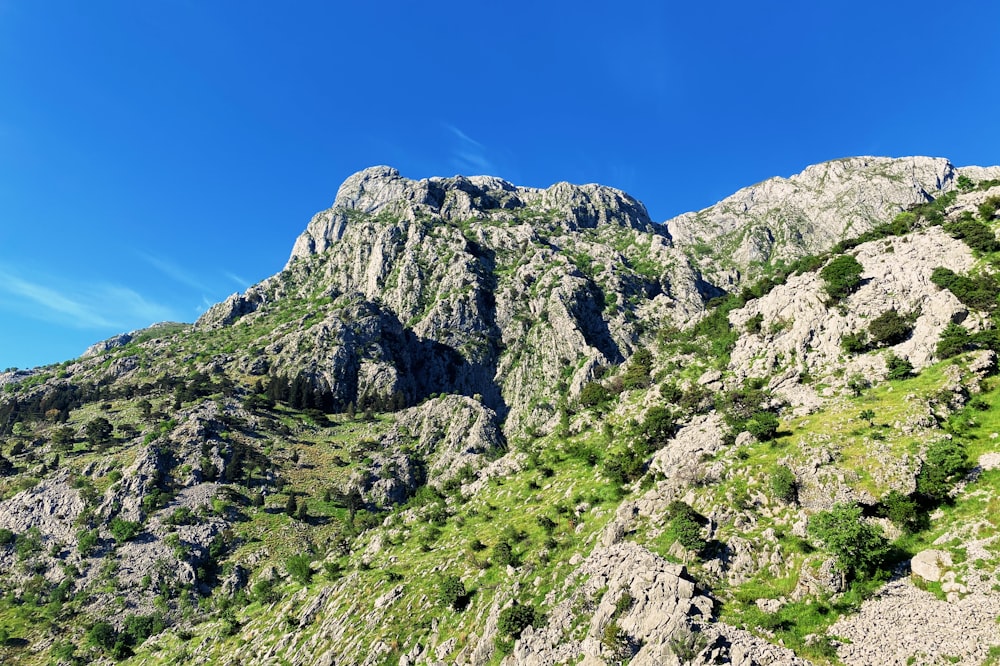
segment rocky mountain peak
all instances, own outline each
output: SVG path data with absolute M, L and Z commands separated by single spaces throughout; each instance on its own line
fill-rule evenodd
M 519 187 L 495 176 L 475 176 L 435 177 L 418 180 L 407 179 L 392 167 L 374 166 L 348 177 L 339 189 L 332 207 L 315 215 L 295 244 L 290 259 L 321 253 L 342 237 L 347 224 L 352 217 L 386 214 L 413 221 L 421 217 L 437 217 L 446 221 L 477 219 L 512 220 L 511 211 L 528 208 L 559 222 L 568 231 L 607 225 L 617 225 L 639 230 L 650 230 L 654 227 L 643 204 L 620 190 L 595 184 L 578 185 L 562 182 L 545 189 Z
M 742 189 L 709 208 L 681 215 L 665 223 L 676 243 L 687 250 L 707 277 L 720 287 L 729 289 L 759 274 L 761 267 L 776 260 L 790 261 L 807 254 L 818 252 L 849 236 L 860 234 L 889 219 L 909 206 L 926 202 L 953 188 L 959 175 L 965 174 L 977 180 L 1000 177 L 999 168 L 955 167 L 948 159 L 917 156 L 898 158 L 864 156 L 840 159 L 810 166 L 789 178 L 775 177 Z

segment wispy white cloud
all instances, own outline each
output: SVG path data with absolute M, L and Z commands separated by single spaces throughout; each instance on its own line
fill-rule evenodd
M 161 273 L 179 283 L 203 292 L 211 293 L 213 290 L 202 282 L 197 275 L 167 260 L 141 252 L 137 254 L 146 262 Z
M 451 150 L 450 163 L 461 173 L 465 175 L 495 175 L 499 172 L 494 162 L 488 155 L 486 146 L 473 138 L 456 126 L 447 123 L 443 123 L 444 128 L 457 140 Z
M 124 330 L 176 318 L 171 308 L 148 300 L 140 294 L 126 287 L 110 284 L 78 284 L 68 285 L 46 278 L 25 279 L 7 270 L 0 269 L 0 293 L 6 296 L 1 305 L 24 316 L 60 325 L 81 329 L 115 329 Z
M 224 276 L 236 284 L 242 289 L 247 289 L 250 285 L 249 281 L 231 272 L 225 271 L 223 273 Z
M 465 132 L 451 124 L 445 123 L 444 126 L 447 129 L 460 140 L 481 149 L 485 148 L 482 144 L 468 136 Z

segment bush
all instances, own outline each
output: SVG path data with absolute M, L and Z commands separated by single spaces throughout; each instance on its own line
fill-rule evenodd
M 820 276 L 825 282 L 824 289 L 829 297 L 834 301 L 839 301 L 855 291 L 860 287 L 863 268 L 856 258 L 850 255 L 840 255 L 828 263 L 820 272 Z
M 441 581 L 439 589 L 439 598 L 442 603 L 456 610 L 460 610 L 464 607 L 467 596 L 467 590 L 459 577 L 452 575 L 444 577 Z
M 674 420 L 671 411 L 661 406 L 654 406 L 648 410 L 640 428 L 640 434 L 643 438 L 649 451 L 654 451 L 664 447 L 674 432 Z
M 707 542 L 702 535 L 702 524 L 706 521 L 691 506 L 684 502 L 679 500 L 671 502 L 667 509 L 667 513 L 670 517 L 669 526 L 670 531 L 684 548 L 688 550 L 699 552 L 705 547 Z
M 311 566 L 312 561 L 312 557 L 307 554 L 291 555 L 286 561 L 286 567 L 290 576 L 297 582 L 303 585 L 308 585 L 312 579 L 313 573 Z
M 86 423 L 85 432 L 89 444 L 94 448 L 101 449 L 110 444 L 112 440 L 113 428 L 112 424 L 106 419 L 102 417 L 98 417 Z
M 638 349 L 630 359 L 628 365 L 622 378 L 624 389 L 634 389 L 647 388 L 651 382 L 650 374 L 653 359 L 651 353 L 645 349 Z
M 770 486 L 775 497 L 782 501 L 791 503 L 797 500 L 797 481 L 793 472 L 785 467 L 778 467 L 772 474 L 770 480 Z
M 990 222 L 1000 208 L 1000 196 L 992 196 L 988 198 L 978 206 L 978 212 L 983 221 Z
M 768 441 L 774 439 L 778 431 L 779 423 L 777 416 L 770 412 L 766 411 L 762 411 L 755 414 L 746 422 L 745 426 L 747 431 L 759 441 Z
M 904 341 L 912 335 L 912 325 L 894 309 L 890 309 L 871 321 L 868 327 L 871 346 L 891 346 Z
M 900 528 L 911 533 L 919 530 L 920 518 L 918 503 L 912 498 L 896 490 L 892 490 L 880 500 L 879 515 L 887 518 Z
M 514 639 L 519 638 L 524 629 L 529 626 L 532 626 L 536 619 L 536 611 L 531 605 L 523 605 L 515 602 L 511 606 L 502 610 L 499 615 L 498 620 L 498 630 L 501 635 Z
M 942 359 L 950 358 L 971 349 L 971 338 L 968 331 L 962 326 L 951 321 L 943 330 L 939 338 L 936 348 L 936 355 Z
M 849 580 L 865 580 L 878 570 L 889 550 L 889 545 L 878 526 L 869 523 L 864 520 L 861 507 L 857 505 L 838 503 L 831 510 L 817 513 L 809 519 L 807 530 L 810 535 L 822 542 L 825 548 L 836 558 L 838 567 Z
M 138 522 L 126 520 L 116 516 L 109 524 L 109 528 L 117 543 L 123 543 L 130 540 L 139 534 L 142 530 L 142 525 Z
M 964 446 L 958 439 L 940 439 L 930 444 L 927 451 L 916 480 L 916 490 L 921 496 L 935 503 L 946 500 L 955 483 L 964 475 L 968 468 L 968 457 Z
M 610 400 L 611 396 L 610 392 L 599 382 L 590 382 L 581 389 L 579 399 L 580 405 L 584 407 L 597 407 Z
M 911 376 L 913 371 L 913 365 L 906 359 L 899 357 L 891 353 L 886 356 L 885 360 L 887 371 L 887 376 L 889 380 L 900 380 L 905 379 Z
M 0 528 L 0 546 L 6 546 L 15 543 L 16 539 L 16 535 L 10 530 L 5 528 Z
M 849 354 L 854 354 L 861 353 L 867 350 L 868 344 L 867 335 L 865 331 L 860 331 L 856 333 L 849 333 L 844 335 L 841 341 L 841 346 L 844 351 Z
M 961 302 L 968 307 L 977 310 L 991 312 L 997 308 L 997 297 L 1000 292 L 1000 284 L 993 276 L 986 274 L 970 277 L 958 274 L 944 267 L 937 267 L 932 271 L 931 280 L 936 286 L 949 291 Z
M 516 566 L 517 562 L 510 543 L 507 541 L 501 541 L 493 547 L 491 559 L 492 563 L 498 566 L 504 567 L 509 566 Z
M 759 313 L 747 320 L 745 328 L 746 332 L 752 334 L 757 334 L 761 332 L 763 319 L 763 313 Z
M 93 530 L 83 529 L 77 533 L 77 544 L 80 555 L 84 557 L 88 556 L 99 543 L 98 533 L 96 529 Z
M 848 378 L 847 385 L 855 397 L 859 397 L 866 389 L 870 388 L 871 384 L 870 379 L 859 373 L 854 373 Z
M 973 219 L 971 217 L 944 224 L 944 229 L 955 238 L 963 240 L 970 248 L 982 252 L 993 252 L 999 250 L 1000 246 L 993 231 L 984 223 Z

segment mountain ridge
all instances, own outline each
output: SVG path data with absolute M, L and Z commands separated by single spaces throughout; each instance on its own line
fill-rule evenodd
M 517 663 L 758 664 L 984 663 L 1000 654 L 1000 629 L 988 617 L 1000 579 L 1000 525 L 987 508 L 1000 501 L 997 357 L 999 169 L 954 168 L 930 158 L 857 158 L 806 169 L 788 194 L 781 182 L 739 192 L 677 225 L 653 223 L 641 203 L 616 189 L 593 185 L 520 188 L 493 177 L 406 179 L 389 167 L 372 167 L 346 179 L 332 207 L 312 217 L 283 271 L 209 309 L 194 325 L 152 327 L 96 344 L 80 359 L 2 378 L 0 423 L 0 655 L 16 663 L 509 664 Z M 772 230 L 766 264 L 732 250 L 738 223 Z M 786 243 L 787 214 L 763 219 L 753 206 L 778 203 L 812 215 L 799 241 Z M 897 174 L 919 163 L 921 174 L 951 173 L 923 196 Z M 958 618 L 947 627 L 926 621 L 945 610 Z M 892 605 L 875 595 L 889 577 Z

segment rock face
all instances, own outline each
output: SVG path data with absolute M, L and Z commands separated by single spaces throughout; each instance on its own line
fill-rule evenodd
M 984 513 L 997 507 L 1000 452 L 989 411 L 997 405 L 994 255 L 988 252 L 998 186 L 959 179 L 1000 177 L 998 169 L 956 168 L 943 159 L 851 158 L 752 186 L 711 208 L 659 225 L 626 193 L 596 185 L 523 188 L 493 177 L 408 179 L 389 167 L 368 168 L 345 181 L 332 207 L 311 219 L 281 273 L 211 308 L 194 326 L 164 325 L 99 342 L 73 364 L 0 374 L 0 572 L 4 619 L 25 632 L 0 642 L 0 661 L 28 654 L 33 661 L 105 663 L 134 654 L 132 663 L 433 665 L 598 664 L 808 666 L 794 651 L 853 664 L 980 663 L 1000 646 L 996 518 Z M 909 562 L 893 562 L 892 582 L 851 616 L 844 614 L 852 572 L 833 538 L 845 525 L 812 521 L 837 503 L 851 503 L 849 527 L 892 539 L 910 529 L 938 538 Z M 843 243 L 862 270 L 857 289 L 832 303 L 819 260 L 799 274 L 767 273 L 772 282 L 741 289 L 765 264 L 813 253 L 955 187 L 961 191 L 906 215 L 914 224 L 875 241 Z M 938 339 L 950 324 L 962 325 L 968 348 L 940 363 Z M 949 292 L 930 281 L 938 266 L 970 279 Z M 906 330 L 875 341 L 875 324 L 893 313 Z M 978 455 L 978 467 L 962 467 L 962 442 Z M 889 380 L 908 362 L 919 376 Z
M 333 299 L 334 309 L 317 310 L 317 319 L 284 325 L 286 332 L 265 347 L 273 369 L 304 367 L 315 384 L 333 390 L 339 403 L 385 400 L 399 392 L 409 406 L 434 393 L 478 394 L 513 433 L 531 427 L 550 427 L 556 415 L 552 402 L 542 397 L 553 385 L 579 390 L 598 366 L 620 363 L 640 341 L 639 319 L 682 320 L 703 310 L 703 297 L 715 293 L 672 245 L 664 227 L 651 222 L 642 204 L 612 187 L 561 183 L 544 190 L 517 187 L 492 177 L 408 180 L 389 167 L 373 167 L 352 176 L 342 185 L 332 208 L 316 215 L 296 242 L 285 272 L 209 310 L 196 325 L 204 331 L 232 325 L 251 327 L 290 299 Z
M 921 369 L 935 359 L 934 351 L 939 335 L 948 323 L 962 321 L 972 329 L 978 326 L 977 319 L 953 294 L 932 284 L 930 278 L 935 267 L 943 266 L 964 275 L 976 262 L 968 246 L 935 227 L 924 232 L 862 244 L 855 249 L 855 256 L 864 268 L 862 286 L 836 309 L 829 308 L 820 273 L 807 273 L 793 277 L 767 295 L 732 313 L 731 322 L 737 329 L 745 330 L 750 319 L 760 318 L 757 333 L 741 337 L 733 351 L 730 367 L 737 376 L 767 376 L 804 373 L 824 374 L 836 367 L 843 368 L 846 377 L 858 371 L 867 376 L 877 376 L 885 372 L 882 357 L 870 355 L 845 355 L 842 343 L 848 334 L 866 333 L 870 321 L 893 309 L 902 316 L 914 315 L 913 333 L 889 349 Z
M 681 215 L 665 223 L 674 242 L 692 253 L 703 273 L 718 286 L 728 290 L 756 274 L 761 263 L 783 259 L 787 261 L 825 249 L 848 236 L 855 236 L 889 220 L 908 205 L 925 202 L 953 188 L 959 175 L 965 174 L 977 180 L 1000 177 L 1000 168 L 957 168 L 944 158 L 914 157 L 899 158 L 855 157 L 814 165 L 789 178 L 772 178 L 741 190 L 713 206 L 698 212 Z

